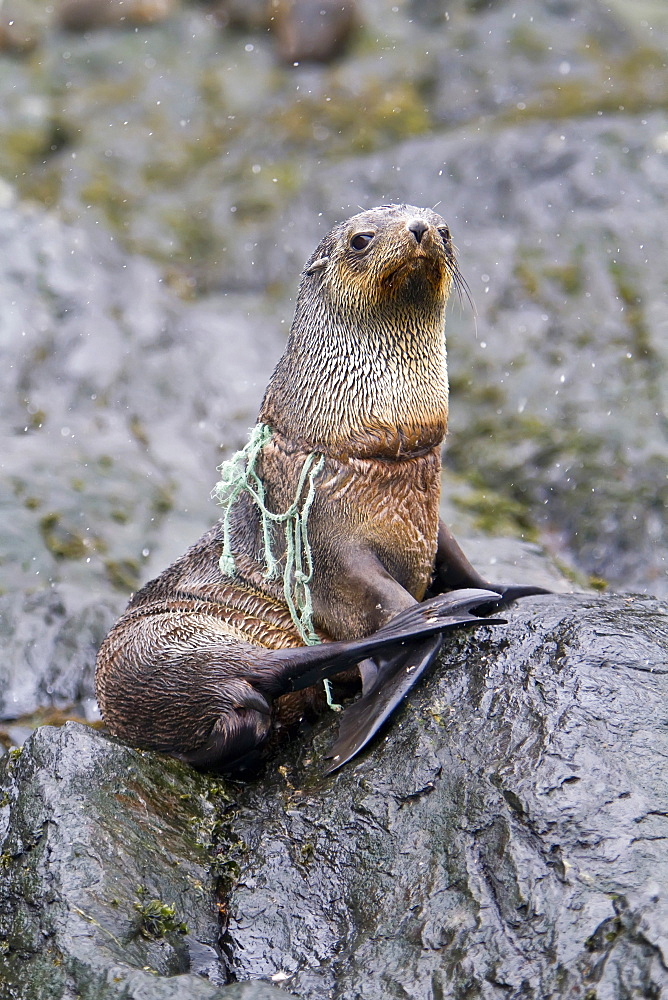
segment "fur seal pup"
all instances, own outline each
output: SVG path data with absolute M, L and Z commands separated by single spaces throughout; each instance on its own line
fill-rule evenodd
M 111 731 L 132 744 L 175 754 L 201 766 L 231 766 L 265 741 L 273 725 L 288 723 L 325 704 L 321 681 L 359 663 L 363 697 L 343 713 L 330 771 L 342 765 L 365 745 L 436 656 L 446 627 L 489 623 L 470 612 L 483 604 L 543 591 L 538 588 L 494 588 L 475 571 L 439 517 L 441 446 L 447 429 L 448 391 L 444 329 L 444 310 L 453 283 L 462 286 L 449 230 L 443 218 L 429 210 L 392 204 L 364 212 L 335 227 L 321 242 L 304 268 L 288 344 L 270 380 L 250 443 L 223 470 L 219 493 L 226 515 L 183 556 L 137 593 L 99 650 L 96 680 L 100 709 Z

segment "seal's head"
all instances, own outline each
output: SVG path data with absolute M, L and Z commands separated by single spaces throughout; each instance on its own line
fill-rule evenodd
M 315 278 L 321 294 L 327 293 L 332 304 L 345 313 L 357 309 L 362 309 L 366 322 L 373 307 L 395 307 L 403 302 L 424 308 L 432 304 L 443 309 L 453 282 L 461 284 L 449 229 L 444 219 L 430 210 L 408 205 L 388 205 L 362 212 L 334 228 L 322 241 L 308 262 L 302 276 L 302 294 L 307 294 Z
M 365 211 L 334 227 L 312 254 L 302 274 L 294 321 L 285 351 L 269 383 L 260 416 L 272 429 L 312 450 L 347 455 L 401 455 L 418 453 L 439 444 L 446 431 L 448 392 L 444 328 L 446 302 L 453 285 L 466 294 L 466 286 L 459 273 L 449 229 L 444 219 L 430 210 L 407 205 L 388 205 Z

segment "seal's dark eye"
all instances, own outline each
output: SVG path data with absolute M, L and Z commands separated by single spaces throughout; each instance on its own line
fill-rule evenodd
M 372 240 L 374 234 L 370 233 L 359 233 L 352 237 L 350 243 L 352 248 L 358 251 L 364 250 Z
M 439 232 L 446 247 L 450 247 L 449 246 L 451 242 L 451 237 L 449 229 L 447 226 L 439 227 Z

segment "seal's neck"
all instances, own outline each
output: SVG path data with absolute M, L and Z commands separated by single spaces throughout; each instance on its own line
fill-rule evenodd
M 335 456 L 399 458 L 421 454 L 441 444 L 447 428 L 448 391 L 443 307 L 398 310 L 396 303 L 384 313 L 381 309 L 365 315 L 363 323 L 353 315 L 341 315 L 325 309 L 310 313 L 298 305 L 288 344 L 270 380 L 258 418 L 301 446 Z

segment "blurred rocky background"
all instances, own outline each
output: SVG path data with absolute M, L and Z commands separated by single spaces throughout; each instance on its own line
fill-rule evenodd
M 217 517 L 209 496 L 219 463 L 244 442 L 290 324 L 299 270 L 327 228 L 361 208 L 396 200 L 436 207 L 450 224 L 474 303 L 453 301 L 447 326 L 452 395 L 444 488 L 444 513 L 480 568 L 523 560 L 549 577 L 533 546 L 542 545 L 576 588 L 668 596 L 668 275 L 668 8 L 663 0 L 200 0 L 0 0 L 0 718 L 0 750 L 19 745 L 39 722 L 97 718 L 92 683 L 95 649 L 134 587 L 158 572 Z M 661 663 L 655 647 L 644 657 L 644 642 L 665 634 L 665 616 L 652 601 L 634 662 Z M 604 918 L 636 935 L 643 909 Z M 50 760 L 54 748 L 39 743 L 34 760 Z M 383 996 L 446 996 L 434 989 Z M 165 974 L 197 966 L 176 958 Z M 617 636 L 639 629 L 614 619 Z

